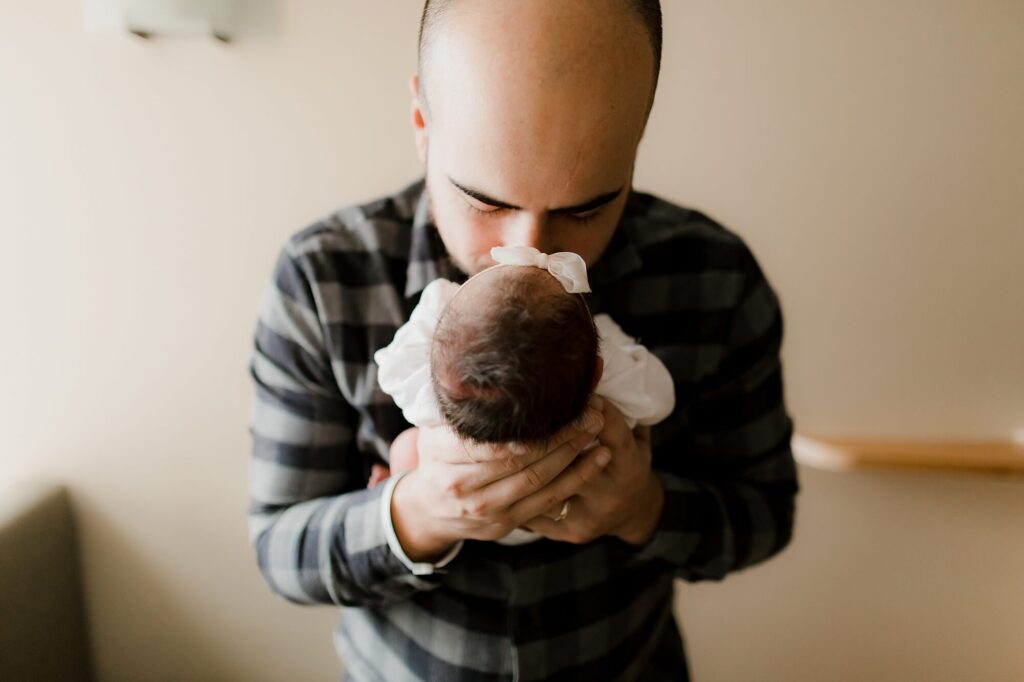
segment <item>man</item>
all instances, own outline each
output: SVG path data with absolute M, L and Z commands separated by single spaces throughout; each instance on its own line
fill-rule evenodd
M 432 1 L 423 12 L 419 75 L 412 80 L 412 120 L 427 179 L 381 201 L 342 210 L 291 237 L 281 255 L 261 310 L 252 365 L 257 392 L 254 405 L 250 529 L 260 568 L 273 590 L 294 602 L 344 604 L 335 640 L 348 674 L 355 680 L 677 680 L 687 676 L 682 643 L 672 615 L 672 579 L 715 579 L 776 554 L 790 539 L 797 482 L 789 442 L 793 426 L 784 406 L 780 362 L 782 315 L 773 291 L 741 239 L 705 216 L 631 190 L 634 159 L 652 103 L 660 63 L 660 6 L 650 0 L 452 0 Z M 389 445 L 407 426 L 391 399 L 379 390 L 372 357 L 407 319 L 425 285 L 439 276 L 459 281 L 491 265 L 489 248 L 525 244 L 546 252 L 575 251 L 590 265 L 592 312 L 607 312 L 665 362 L 675 379 L 677 410 L 654 429 L 630 431 L 614 407 L 595 399 L 584 418 L 542 446 L 463 444 L 442 428 L 420 432 L 418 469 L 365 490 L 371 467 L 386 462 Z M 521 525 L 547 540 L 514 548 L 488 542 Z M 578 454 L 596 433 L 602 447 Z

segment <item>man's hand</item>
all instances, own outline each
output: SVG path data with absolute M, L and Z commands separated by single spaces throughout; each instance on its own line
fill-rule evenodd
M 610 535 L 637 546 L 645 544 L 652 536 L 659 520 L 664 502 L 664 491 L 651 466 L 650 427 L 638 427 L 631 432 L 620 413 L 609 401 L 604 401 L 604 427 L 598 436 L 601 446 L 594 450 L 607 449 L 611 454 L 611 462 L 569 500 L 569 513 L 560 521 L 555 521 L 564 505 L 562 500 L 546 510 L 545 514 L 528 522 L 527 527 L 550 539 L 578 543 L 588 542 L 602 536 Z
M 600 475 L 608 454 L 607 449 L 597 448 L 580 457 L 576 457 L 605 426 L 605 418 L 601 411 L 603 401 L 598 398 L 593 400 L 578 422 L 565 428 L 540 447 L 508 445 L 475 445 L 459 440 L 448 428 L 421 428 L 419 436 L 420 465 L 399 481 L 394 492 L 391 511 L 398 539 L 407 555 L 414 561 L 438 560 L 455 542 L 463 539 L 496 540 L 580 491 Z

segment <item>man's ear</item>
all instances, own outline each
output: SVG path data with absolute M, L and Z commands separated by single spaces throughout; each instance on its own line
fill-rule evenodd
M 599 354 L 596 359 L 594 376 L 592 381 L 591 392 L 595 390 L 603 374 L 604 364 L 603 359 Z
M 427 130 L 425 113 L 420 90 L 420 80 L 418 74 L 413 74 L 410 79 L 409 84 L 411 96 L 411 116 L 414 132 L 417 151 L 419 157 L 422 163 L 426 163 L 427 145 Z

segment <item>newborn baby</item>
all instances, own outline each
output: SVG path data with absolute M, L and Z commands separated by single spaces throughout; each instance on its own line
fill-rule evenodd
M 393 397 L 408 421 L 418 427 L 446 424 L 462 438 L 481 443 L 540 443 L 581 416 L 592 391 L 610 401 L 622 412 L 629 426 L 654 424 L 665 418 L 674 408 L 674 387 L 666 367 L 654 356 L 625 334 L 607 314 L 592 317 L 581 293 L 589 291 L 584 261 L 572 253 L 546 255 L 526 247 L 499 247 L 490 252 L 499 265 L 479 273 L 461 286 L 446 280 L 436 280 L 427 286 L 409 321 L 399 329 L 391 344 L 375 353 L 380 387 Z M 375 467 L 371 488 L 391 473 L 397 474 L 417 466 L 416 428 L 403 432 L 390 447 L 390 469 Z M 498 542 L 516 544 L 537 539 L 537 535 L 520 529 Z

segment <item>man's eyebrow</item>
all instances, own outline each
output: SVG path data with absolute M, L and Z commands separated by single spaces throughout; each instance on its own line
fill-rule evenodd
M 558 213 L 584 213 L 598 208 L 614 200 L 622 193 L 624 186 L 614 191 L 602 194 L 577 205 L 552 210 L 551 212 Z
M 582 213 L 596 209 L 616 199 L 623 192 L 624 186 L 614 191 L 602 194 L 579 204 L 550 210 L 551 213 Z M 463 185 L 450 178 L 448 180 L 459 190 L 470 197 L 490 206 L 513 210 L 520 210 L 520 207 L 489 196 L 479 191 Z
M 454 186 L 465 194 L 485 204 L 496 207 L 514 210 L 519 210 L 520 207 L 508 203 L 491 197 L 477 190 L 461 185 L 453 179 L 449 178 L 449 180 Z

